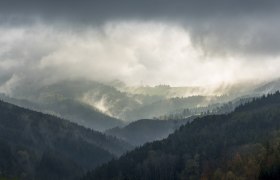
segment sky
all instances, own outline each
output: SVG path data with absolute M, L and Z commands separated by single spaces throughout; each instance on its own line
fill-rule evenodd
M 14 90 L 27 84 L 38 86 L 42 86 L 68 79 L 83 79 L 109 82 L 113 80 L 120 80 L 129 85 L 147 85 L 168 84 L 174 86 L 213 86 L 223 84 L 231 84 L 262 81 L 278 78 L 280 74 L 280 10 L 280 0 L 214 0 L 210 1 L 198 0 L 120 0 L 116 1 L 102 0 L 35 0 L 0 0 L 0 92 L 12 94 Z

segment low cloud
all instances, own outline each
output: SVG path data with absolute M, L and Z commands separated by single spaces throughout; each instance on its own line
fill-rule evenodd
M 101 26 L 88 26 L 81 29 L 77 28 L 70 28 L 41 23 L 35 23 L 29 26 L 0 26 L 0 32 L 2 36 L 0 40 L 0 91 L 12 94 L 23 92 L 21 88 L 36 88 L 63 80 L 76 79 L 86 79 L 98 81 L 109 81 L 118 79 L 130 85 L 148 84 L 146 85 L 167 84 L 175 86 L 214 86 L 224 84 L 232 84 L 256 80 L 261 81 L 278 77 L 280 65 L 278 50 L 278 39 L 272 39 L 278 32 L 264 28 L 249 29 L 239 33 L 229 34 L 229 29 L 219 30 L 212 26 L 203 27 L 199 30 L 206 31 L 200 34 L 198 30 L 182 24 L 165 21 L 130 21 L 113 21 L 105 23 Z M 224 38 L 225 44 L 220 44 L 222 39 L 216 39 L 219 35 Z M 272 43 L 270 48 L 263 45 Z M 264 52 L 258 55 L 258 49 Z M 244 46 L 240 45 L 244 40 Z

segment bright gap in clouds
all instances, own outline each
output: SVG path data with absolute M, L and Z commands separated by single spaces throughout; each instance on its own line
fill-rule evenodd
M 132 21 L 130 22 L 113 22 L 107 23 L 101 27 L 88 27 L 82 30 L 70 30 L 65 27 L 57 27 L 39 24 L 28 27 L 0 27 L 0 32 L 3 38 L 0 39 L 0 78 L 2 92 L 11 92 L 15 88 L 28 81 L 43 85 L 67 79 L 73 79 L 82 78 L 100 81 L 109 81 L 117 79 L 123 81 L 129 85 L 138 85 L 143 84 L 147 85 L 168 84 L 174 86 L 214 86 L 224 84 L 231 84 L 256 80 L 264 80 L 275 77 L 278 73 L 280 65 L 278 57 L 272 57 L 260 60 L 251 60 L 252 57 L 236 54 L 225 54 L 212 56 L 207 54 L 204 49 L 192 43 L 192 39 L 187 29 L 177 24 L 173 24 L 154 22 L 140 22 Z

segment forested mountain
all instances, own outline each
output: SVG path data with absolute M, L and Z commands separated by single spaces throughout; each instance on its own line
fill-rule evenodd
M 174 113 L 161 116 L 154 119 L 144 119 L 133 122 L 124 127 L 118 127 L 106 130 L 105 133 L 115 136 L 137 146 L 142 145 L 147 142 L 151 142 L 156 140 L 160 140 L 167 137 L 169 134 L 173 133 L 176 129 L 197 117 L 202 116 L 217 114 L 226 114 L 232 112 L 237 107 L 243 104 L 250 102 L 253 98 L 249 97 L 244 97 L 240 99 L 239 98 L 229 102 L 225 103 L 209 104 L 211 105 L 194 108 L 188 109 L 184 109 Z
M 151 89 L 152 92 L 155 88 L 155 94 L 141 94 L 141 92 L 135 91 L 132 93 L 129 91 L 120 91 L 114 87 L 108 84 L 104 84 L 99 82 L 82 80 L 70 80 L 66 81 L 60 81 L 40 88 L 28 89 L 28 87 L 21 87 L 10 95 L 13 98 L 8 98 L 2 95 L 5 100 L 19 105 L 25 107 L 34 109 L 39 111 L 46 112 L 68 119 L 90 128 L 101 131 L 118 126 L 122 126 L 122 121 L 117 119 L 121 119 L 126 122 L 130 122 L 142 119 L 149 119 L 166 114 L 170 114 L 188 108 L 194 108 L 206 106 L 215 103 L 223 103 L 231 100 L 232 96 L 206 96 L 198 95 L 186 97 L 171 97 L 168 95 L 163 93 L 157 92 L 166 89 L 182 93 L 188 90 L 188 88 L 175 88 L 168 86 L 159 86 Z
M 122 113 L 123 113 L 128 109 L 133 108 L 139 105 L 139 102 L 135 100 L 135 98 L 129 96 L 127 93 L 119 91 L 113 87 L 105 84 L 93 81 L 75 80 L 71 81 L 64 81 L 49 85 L 39 89 L 37 94 L 39 98 L 43 102 L 53 101 L 55 99 L 73 99 L 84 103 L 96 108 L 101 111 L 109 115 L 116 117 L 121 117 Z
M 74 99 L 53 99 L 46 102 L 33 102 L 29 100 L 23 99 L 12 98 L 7 96 L 3 94 L 0 94 L 0 98 L 7 102 L 18 105 L 19 106 L 38 111 L 45 113 L 52 114 L 69 120 L 78 124 L 95 130 L 102 131 L 118 126 L 122 126 L 123 122 L 120 120 L 107 115 L 101 112 L 95 108 L 89 105 Z
M 74 104 L 81 110 L 76 110 L 75 116 L 77 116 L 80 121 L 85 121 L 90 124 L 91 122 L 87 119 L 87 115 L 83 114 L 84 111 L 93 111 L 91 116 L 95 116 L 97 110 L 112 117 L 129 121 L 131 119 L 126 119 L 126 113 L 136 108 L 139 108 L 143 105 L 149 104 L 164 98 L 159 96 L 148 96 L 144 95 L 130 94 L 126 92 L 122 92 L 111 86 L 99 82 L 93 81 L 88 81 L 80 79 L 78 80 L 73 80 L 61 81 L 38 88 L 31 89 L 27 87 L 21 87 L 13 92 L 10 96 L 14 98 L 23 100 L 31 102 L 36 104 L 36 106 L 42 107 L 42 111 L 51 111 L 55 113 L 64 117 L 65 114 L 72 113 L 73 108 Z M 112 118 L 110 123 L 107 123 L 113 125 L 109 128 L 108 125 L 100 125 L 102 130 L 110 128 L 115 127 L 114 125 L 120 125 L 120 121 L 113 122 L 113 118 Z M 132 120 L 137 120 L 138 118 L 132 115 Z M 63 106 L 63 111 L 58 111 L 60 110 L 59 106 Z M 71 119 L 71 116 L 65 118 Z
M 199 118 L 183 126 L 178 130 L 166 139 L 147 144 L 142 147 L 136 149 L 123 156 L 104 165 L 87 174 L 83 179 L 85 180 L 94 179 L 98 180 L 123 179 L 131 179 L 135 180 L 140 179 L 150 180 L 157 179 L 163 180 L 182 179 L 279 179 L 280 175 L 280 106 L 280 92 L 274 94 L 261 97 L 237 108 L 234 112 L 224 115 L 212 115 Z
M 115 136 L 128 142 L 133 145 L 137 146 L 142 145 L 147 142 L 151 142 L 156 140 L 160 140 L 165 138 L 170 134 L 172 133 L 182 125 L 186 124 L 186 123 L 191 121 L 196 117 L 185 118 L 187 119 L 177 120 L 158 120 L 146 119 L 140 120 L 133 122 L 126 126 L 122 128 L 117 127 L 109 130 L 105 131 L 105 133 L 110 135 Z
M 264 84 L 263 84 L 255 89 L 254 90 L 251 94 L 255 93 L 256 94 L 263 94 L 272 93 L 280 90 L 280 79 L 276 79 L 276 80 L 268 82 Z
M 87 170 L 91 169 L 113 158 L 118 156 L 132 148 L 129 144 L 117 139 L 83 127 L 57 117 L 29 110 L 1 101 L 0 102 L 0 176 L 8 177 L 12 177 L 29 180 L 36 179 L 45 180 L 54 180 L 73 179 L 79 176 Z

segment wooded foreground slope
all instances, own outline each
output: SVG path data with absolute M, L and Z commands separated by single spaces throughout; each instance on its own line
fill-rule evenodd
M 114 160 L 94 170 L 82 178 L 85 180 L 119 180 L 123 179 L 136 180 L 155 180 L 200 179 L 280 179 L 280 97 L 280 93 L 276 92 L 275 94 L 264 96 L 239 107 L 233 113 L 222 115 L 212 115 L 196 119 L 193 122 L 183 126 L 178 130 L 166 139 L 147 144 L 128 153 L 117 160 Z

